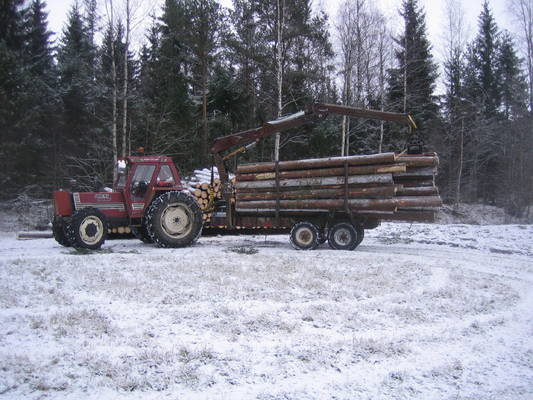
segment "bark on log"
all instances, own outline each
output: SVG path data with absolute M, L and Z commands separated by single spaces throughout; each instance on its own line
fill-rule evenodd
M 339 210 L 344 209 L 345 203 L 343 199 L 317 199 L 315 200 L 280 200 L 279 203 L 280 209 L 316 209 Z M 349 199 L 347 203 L 350 209 L 392 211 L 396 210 L 396 199 Z M 276 208 L 277 200 L 266 200 L 264 201 L 238 201 L 236 207 L 240 209 L 267 209 Z
M 279 183 L 280 187 L 292 187 L 311 186 L 334 185 L 340 185 L 344 184 L 345 178 L 341 176 L 337 177 L 307 178 L 280 180 Z M 377 174 L 373 175 L 362 175 L 348 176 L 348 184 L 362 184 L 373 183 L 392 184 L 392 174 Z M 277 185 L 275 180 L 265 180 L 263 181 L 252 181 L 236 182 L 234 186 L 238 189 L 263 188 L 273 188 Z
M 403 187 L 397 190 L 396 193 L 397 196 L 438 196 L 439 193 L 437 188 L 428 186 L 429 187 Z
M 403 185 L 405 187 L 433 187 L 435 186 L 435 182 L 433 177 L 429 179 L 426 177 L 421 178 L 405 177 L 394 177 L 394 183 Z
M 425 166 L 438 167 L 439 161 L 438 157 L 434 156 L 411 156 L 401 155 L 397 157 L 397 161 L 404 163 L 409 167 Z
M 432 167 L 428 167 L 416 168 L 410 167 L 412 168 L 408 168 L 405 172 L 396 172 L 392 175 L 395 177 L 411 177 L 415 178 L 424 177 L 424 178 L 429 177 L 434 177 L 436 174 L 436 169 Z
M 343 157 L 338 157 L 326 158 L 285 161 L 279 162 L 279 170 L 281 171 L 301 169 L 320 168 L 328 167 L 343 166 L 346 162 L 349 166 L 360 165 L 368 165 L 388 163 L 392 163 L 395 161 L 396 157 L 394 153 L 382 153 L 378 154 Z M 237 173 L 240 174 L 248 173 L 269 172 L 275 171 L 275 163 L 271 162 L 267 162 L 265 163 L 259 163 L 242 165 L 237 168 Z
M 49 238 L 53 238 L 53 235 L 51 231 L 28 231 L 22 232 L 22 231 L 17 233 L 17 239 L 21 240 L 24 239 L 32 239 Z
M 313 169 L 301 170 L 281 171 L 279 174 L 279 179 L 314 177 L 343 176 L 345 172 L 343 166 L 338 168 Z M 389 165 L 377 165 L 353 167 L 349 167 L 347 173 L 351 175 L 380 174 L 389 173 L 397 173 L 406 172 L 406 164 L 391 164 Z M 238 174 L 236 177 L 237 181 L 250 181 L 275 179 L 276 175 L 275 172 L 264 172 L 258 173 Z
M 345 192 L 343 188 L 337 189 L 305 189 L 280 192 L 279 194 L 279 198 L 283 200 L 300 199 L 311 199 L 334 198 L 344 197 Z M 366 188 L 348 188 L 348 198 L 389 198 L 394 196 L 396 191 L 396 186 L 390 185 L 391 186 L 386 186 Z M 275 200 L 278 196 L 276 192 L 269 191 L 260 193 L 254 192 L 236 193 L 236 197 L 237 201 L 264 200 Z
M 406 197 L 395 197 L 394 200 L 398 208 L 415 207 L 417 208 L 422 207 L 442 207 L 442 201 L 440 196 L 410 196 Z

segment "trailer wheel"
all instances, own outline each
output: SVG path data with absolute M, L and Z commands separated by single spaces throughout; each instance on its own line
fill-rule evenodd
M 142 226 L 136 227 L 132 227 L 132 232 L 135 237 L 143 242 L 148 244 L 153 243 L 153 241 L 149 234 L 145 225 L 143 224 Z
M 328 236 L 328 242 L 331 248 L 337 250 L 352 250 L 356 248 L 358 244 L 358 237 L 356 228 L 349 222 L 339 222 L 334 225 L 329 229 Z
M 68 227 L 68 239 L 72 242 L 72 246 L 76 248 L 84 248 L 94 250 L 99 249 L 105 241 L 107 237 L 108 229 L 105 216 L 96 208 L 85 208 L 74 212 L 71 223 Z
M 154 200 L 151 204 L 146 214 L 146 227 L 149 234 L 154 243 L 161 247 L 184 247 L 193 244 L 200 236 L 203 225 L 202 216 L 202 212 L 196 201 L 189 195 L 183 192 L 172 191 L 163 194 Z
M 54 238 L 59 244 L 65 247 L 71 247 L 73 243 L 69 240 L 68 233 L 68 223 L 60 216 L 56 215 L 53 219 L 52 224 L 52 230 Z
M 310 222 L 300 222 L 295 224 L 291 230 L 290 235 L 290 240 L 291 244 L 295 249 L 300 250 L 312 250 L 319 246 L 320 235 L 319 230 L 316 225 Z

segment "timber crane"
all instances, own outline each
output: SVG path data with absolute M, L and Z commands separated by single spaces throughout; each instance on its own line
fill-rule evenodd
M 309 103 L 305 111 L 300 111 L 282 118 L 264 123 L 263 126 L 256 128 L 221 137 L 215 139 L 210 151 L 213 155 L 215 164 L 217 167 L 222 184 L 226 187 L 229 181 L 225 162 L 235 156 L 246 151 L 256 145 L 260 140 L 269 135 L 325 119 L 330 114 L 394 122 L 407 125 L 411 133 L 418 127 L 412 117 L 408 114 L 397 113 L 366 109 L 362 109 L 346 106 L 331 104 L 313 102 Z M 408 145 L 408 153 L 412 153 L 416 143 L 420 148 L 417 152 L 421 152 L 421 147 L 420 143 L 412 139 Z M 234 150 L 222 156 L 222 153 L 236 146 L 241 146 Z

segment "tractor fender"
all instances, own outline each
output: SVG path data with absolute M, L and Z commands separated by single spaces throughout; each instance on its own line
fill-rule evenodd
M 70 192 L 62 190 L 58 190 L 53 192 L 53 196 L 54 204 L 55 215 L 64 216 L 70 216 L 73 214 L 74 208 L 72 196 Z

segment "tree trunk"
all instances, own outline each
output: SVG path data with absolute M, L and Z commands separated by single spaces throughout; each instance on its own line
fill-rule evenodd
M 112 93 L 112 135 L 113 157 L 113 166 L 115 167 L 117 163 L 118 156 L 117 135 L 117 71 L 115 57 L 115 44 L 114 21 L 113 2 L 114 1 L 110 0 L 110 19 L 111 41 L 111 66 L 113 90 Z M 113 178 L 113 182 L 115 182 L 117 178 L 117 171 L 114 167 Z
M 123 61 L 124 65 L 123 70 L 124 75 L 123 78 L 123 91 L 122 95 L 123 99 L 123 107 L 122 140 L 122 157 L 126 157 L 127 153 L 127 121 L 128 99 L 128 51 L 129 47 L 130 25 L 130 4 L 129 0 L 126 0 L 126 31 L 125 42 L 124 57 Z
M 203 164 L 205 164 L 207 160 L 208 136 L 207 111 L 208 77 L 208 69 L 207 65 L 208 61 L 207 58 L 207 54 L 204 52 L 202 63 L 202 149 L 200 158 Z
M 277 50 L 276 54 L 277 74 L 276 78 L 277 82 L 277 116 L 280 117 L 282 116 L 282 103 L 283 67 L 283 59 L 282 61 L 283 53 L 282 48 L 284 17 L 284 0 L 277 0 Z M 278 132 L 275 136 L 274 161 L 279 161 L 280 133 Z
M 461 197 L 461 184 L 463 164 L 464 141 L 464 119 L 462 119 L 461 122 L 461 126 L 459 142 L 459 163 L 457 177 L 456 195 L 456 199 L 455 200 L 456 204 L 459 204 Z

